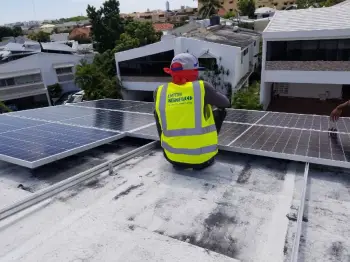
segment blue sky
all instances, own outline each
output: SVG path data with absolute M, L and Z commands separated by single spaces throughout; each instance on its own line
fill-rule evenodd
M 65 17 L 69 17 L 83 14 L 85 16 L 85 11 L 88 4 L 98 7 L 105 1 L 103 0 L 0 0 L 0 24 L 22 21 L 36 20 L 53 19 Z M 121 12 L 127 13 L 137 11 L 144 11 L 148 9 L 165 9 L 165 4 L 166 0 L 119 0 L 121 8 Z M 178 8 L 182 5 L 195 6 L 197 5 L 197 1 L 189 0 L 169 0 L 171 9 Z M 35 13 L 33 7 L 33 1 L 35 5 Z

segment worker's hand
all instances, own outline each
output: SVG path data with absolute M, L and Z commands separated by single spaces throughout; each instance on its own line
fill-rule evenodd
M 333 122 L 337 121 L 341 115 L 342 114 L 342 110 L 338 108 L 335 108 L 331 113 L 330 118 Z

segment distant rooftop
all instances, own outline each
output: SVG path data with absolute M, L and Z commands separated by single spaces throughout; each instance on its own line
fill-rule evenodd
M 327 30 L 346 29 L 350 29 L 350 1 L 347 1 L 333 7 L 325 8 L 314 8 L 294 10 L 282 11 L 276 11 L 274 16 L 269 25 L 265 29 L 264 33 L 287 32 L 306 31 Z
M 262 35 L 252 30 L 238 28 L 233 26 L 221 26 L 219 25 L 206 30 L 204 30 L 201 28 L 197 28 L 183 35 L 187 37 L 191 37 L 211 42 L 223 44 L 244 48 L 252 43 Z M 236 29 L 237 28 L 237 31 L 233 31 Z

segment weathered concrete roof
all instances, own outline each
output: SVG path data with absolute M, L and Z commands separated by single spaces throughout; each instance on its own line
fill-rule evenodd
M 296 223 L 294 219 L 300 199 L 304 164 L 300 163 L 232 153 L 220 153 L 215 165 L 201 172 L 174 170 L 164 159 L 159 149 L 133 159 L 116 168 L 113 177 L 104 172 L 91 181 L 66 191 L 27 210 L 0 222 L 0 261 L 75 261 L 216 261 L 220 262 L 249 261 L 288 261 Z M 347 220 L 350 215 L 350 176 L 342 170 L 323 170 L 316 166 L 311 169 L 305 214 L 309 222 L 304 222 L 300 254 L 307 261 L 347 261 L 350 254 L 350 225 Z M 130 150 L 130 141 L 133 149 L 140 144 L 137 139 L 124 142 L 117 142 L 60 161 L 32 172 L 17 166 L 1 163 L 0 175 L 1 199 L 6 199 L 6 204 L 1 200 L 1 207 L 32 194 L 17 187 L 20 182 L 30 191 L 35 191 L 64 179 Z

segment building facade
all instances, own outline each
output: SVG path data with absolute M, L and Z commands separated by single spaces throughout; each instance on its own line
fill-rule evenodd
M 125 91 L 123 95 L 125 99 L 136 100 L 153 100 L 152 93 L 158 86 L 172 80 L 162 69 L 169 66 L 173 57 L 177 54 L 185 52 L 191 53 L 199 59 L 200 65 L 206 67 L 209 71 L 213 65 L 224 70 L 217 78 L 222 79 L 222 83 L 217 87 L 220 91 L 228 95 L 234 92 L 247 83 L 250 75 L 254 70 L 258 63 L 257 55 L 259 51 L 259 37 L 253 38 L 243 46 L 234 46 L 234 42 L 225 44 L 219 41 L 213 41 L 205 39 L 193 33 L 193 37 L 177 37 L 170 35 L 163 37 L 162 41 L 149 45 L 115 54 L 117 73 L 118 78 L 121 80 Z M 206 72 L 201 75 L 204 79 L 208 76 Z M 204 35 L 208 34 L 200 32 Z
M 293 104 L 296 111 L 301 110 L 305 102 L 305 113 L 327 113 L 331 108 L 342 100 L 350 99 L 350 24 L 345 21 L 350 21 L 350 5 L 322 8 L 306 9 L 276 12 L 274 17 L 263 33 L 262 74 L 260 100 L 265 109 L 285 111 L 290 111 Z M 322 100 L 324 110 L 315 108 Z

